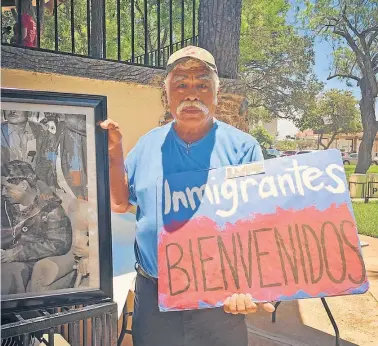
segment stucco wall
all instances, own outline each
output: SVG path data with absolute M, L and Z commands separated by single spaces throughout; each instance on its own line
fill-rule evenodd
M 161 100 L 161 92 L 160 88 L 151 86 L 124 82 L 108 81 L 63 75 L 42 73 L 12 69 L 1 69 L 2 87 L 11 88 L 20 88 L 24 89 L 48 91 L 91 94 L 95 94 L 107 96 L 108 116 L 119 123 L 123 134 L 123 141 L 125 153 L 131 149 L 140 136 L 144 134 L 151 129 L 159 125 L 159 120 L 164 114 L 163 106 Z

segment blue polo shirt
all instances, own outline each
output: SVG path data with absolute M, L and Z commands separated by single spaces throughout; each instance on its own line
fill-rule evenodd
M 250 135 L 216 119 L 212 128 L 202 139 L 189 145 L 178 136 L 173 126 L 173 122 L 152 130 L 140 138 L 136 145 L 128 154 L 125 161 L 125 170 L 128 176 L 129 188 L 129 200 L 131 204 L 137 205 L 135 255 L 138 263 L 148 274 L 154 277 L 158 277 L 157 264 L 157 222 L 156 218 L 157 198 L 157 177 L 175 173 L 218 168 L 224 166 L 240 164 L 263 160 L 263 156 L 261 148 L 257 141 Z

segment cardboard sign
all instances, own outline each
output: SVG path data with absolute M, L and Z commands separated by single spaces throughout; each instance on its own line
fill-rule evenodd
M 369 288 L 358 238 L 357 231 L 341 156 L 339 150 L 328 150 L 313 153 L 267 160 L 263 163 L 257 163 L 196 172 L 187 172 L 165 176 L 159 179 L 157 194 L 158 202 L 158 241 L 159 307 L 161 311 L 208 308 L 222 306 L 225 298 L 234 293 L 250 293 L 256 301 L 279 301 L 318 297 L 364 293 Z

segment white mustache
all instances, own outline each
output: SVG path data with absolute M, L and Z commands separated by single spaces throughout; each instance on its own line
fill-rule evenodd
M 203 112 L 204 114 L 208 114 L 209 112 L 209 110 L 202 102 L 198 101 L 184 101 L 178 106 L 177 111 L 178 114 L 182 112 L 184 108 L 189 107 L 193 107 L 197 108 Z

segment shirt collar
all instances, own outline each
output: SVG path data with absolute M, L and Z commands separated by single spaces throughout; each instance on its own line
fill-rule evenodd
M 16 131 L 16 126 L 12 124 L 8 123 L 8 135 L 10 135 L 14 132 Z M 23 133 L 28 134 L 32 133 L 31 128 L 28 120 L 25 127 L 25 128 L 23 132 Z
M 171 129 L 170 131 L 177 142 L 182 146 L 186 148 L 192 147 L 199 144 L 203 142 L 215 131 L 218 126 L 218 121 L 215 117 L 214 120 L 213 125 L 212 127 L 205 136 L 198 140 L 194 142 L 190 143 L 188 143 L 181 139 L 174 128 L 175 120 L 172 121 L 171 125 Z

